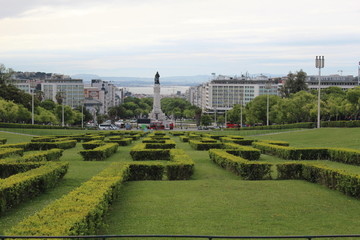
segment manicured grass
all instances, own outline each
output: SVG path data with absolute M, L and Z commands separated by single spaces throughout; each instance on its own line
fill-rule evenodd
M 349 198 L 337 192 L 328 190 L 320 186 L 302 181 L 255 181 L 225 180 L 210 180 L 189 181 L 159 182 L 150 181 L 130 182 L 126 183 L 118 200 L 114 203 L 107 221 L 108 226 L 105 233 L 110 234 L 189 234 L 196 235 L 200 234 L 225 235 L 259 235 L 330 234 L 359 233 L 358 216 L 360 212 L 360 204 L 358 200 Z
M 349 148 L 360 149 L 360 128 L 321 128 L 319 129 L 306 129 L 301 131 L 295 132 L 290 132 L 278 134 L 257 136 L 253 137 L 257 139 L 277 140 L 288 141 L 290 144 L 290 146 L 299 147 L 344 147 Z
M 301 235 L 312 234 L 316 235 L 333 234 L 358 233 L 359 228 L 356 220 L 360 211 L 360 201 L 331 190 L 322 186 L 298 180 L 273 181 L 243 181 L 237 176 L 222 169 L 210 161 L 206 151 L 193 151 L 187 143 L 179 142 L 176 137 L 177 147 L 183 148 L 195 161 L 195 171 L 191 181 L 151 181 L 129 182 L 124 185 L 119 199 L 115 201 L 106 222 L 108 226 L 100 233 L 111 234 L 184 234 L 199 235 L 203 234 L 222 235 Z M 284 133 L 273 136 L 280 136 L 285 134 L 301 141 L 302 137 L 298 138 L 294 135 L 303 135 L 303 131 L 289 133 Z M 262 155 L 262 160 L 273 162 L 285 161 L 267 155 Z M 359 167 L 345 165 L 345 168 L 359 170 Z M 332 129 L 326 136 L 331 137 Z M 346 165 L 331 162 L 329 164 Z

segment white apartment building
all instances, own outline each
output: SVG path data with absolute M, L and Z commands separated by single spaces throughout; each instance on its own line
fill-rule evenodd
M 274 95 L 279 95 L 279 88 L 281 84 L 270 80 L 268 77 L 262 75 L 254 78 L 236 77 L 231 77 L 219 76 L 208 82 L 195 87 L 191 87 L 187 92 L 188 99 L 192 104 L 202 108 L 204 112 L 223 112 L 232 109 L 235 104 L 242 104 L 244 106 L 258 96 L 267 94 Z
M 45 73 L 39 72 L 16 72 L 12 77 L 12 83 L 18 88 L 30 94 L 35 90 L 43 91 L 44 96 L 44 100 L 49 99 L 57 103 L 57 94 L 60 94 L 62 96 L 64 105 L 67 105 L 75 108 L 82 105 L 84 101 L 84 85 L 82 79 L 71 79 L 70 76 L 58 74 Z
M 95 79 L 91 80 L 91 88 L 87 88 L 88 94 L 86 94 L 86 98 L 89 99 L 93 99 L 97 100 L 101 102 L 101 106 L 99 110 L 99 113 L 103 114 L 107 114 L 110 107 L 116 106 L 120 103 L 120 99 L 118 95 L 116 94 L 118 90 L 118 89 L 114 84 L 98 79 Z
M 41 90 L 44 94 L 44 99 L 50 99 L 57 103 L 57 97 L 61 96 L 63 100 L 63 104 L 75 108 L 83 105 L 84 101 L 84 85 L 82 79 L 60 78 L 56 79 L 48 79 L 44 80 L 41 84 Z
M 343 76 L 335 74 L 336 75 L 333 75 L 321 76 L 320 87 L 322 89 L 330 87 L 339 87 L 344 91 L 348 89 L 355 88 L 353 87 L 359 86 L 358 80 L 353 76 L 351 75 Z M 310 90 L 314 89 L 315 90 L 319 89 L 318 88 L 319 76 L 315 75 L 312 75 L 307 77 L 306 81 Z

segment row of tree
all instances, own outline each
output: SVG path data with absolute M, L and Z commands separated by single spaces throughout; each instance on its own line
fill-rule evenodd
M 317 118 L 317 114 L 318 104 L 316 91 L 308 92 L 303 90 L 298 92 L 290 94 L 288 98 L 282 98 L 278 96 L 270 95 L 269 98 L 269 118 L 270 124 L 275 123 L 277 124 L 303 122 L 315 122 Z M 320 105 L 322 121 L 330 121 L 358 119 L 360 112 L 360 87 L 358 87 L 344 91 L 338 87 L 330 87 L 322 91 Z M 267 95 L 260 95 L 241 109 L 241 105 L 235 105 L 234 108 L 227 113 L 227 117 L 230 122 L 238 123 L 240 120 L 240 114 L 243 113 L 243 122 L 252 125 L 257 123 L 266 124 L 267 118 Z

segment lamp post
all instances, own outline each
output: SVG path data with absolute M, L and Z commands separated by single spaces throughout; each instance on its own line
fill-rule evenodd
M 265 83 L 265 87 L 267 90 L 267 112 L 266 114 L 267 118 L 266 123 L 267 121 L 267 126 L 269 126 L 269 95 L 271 87 L 271 81 L 270 79 Z
M 84 126 L 84 100 L 81 105 L 82 114 L 81 127 L 83 130 Z
M 316 68 L 320 69 L 319 70 L 318 90 L 318 101 L 317 124 L 317 128 L 320 128 L 320 103 L 321 81 L 321 68 L 324 68 L 324 56 L 316 56 L 315 63 Z
M 34 89 L 30 89 L 32 98 L 32 125 L 34 125 Z

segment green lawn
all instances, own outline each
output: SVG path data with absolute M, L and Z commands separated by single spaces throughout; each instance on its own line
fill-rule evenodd
M 338 192 L 330 190 L 322 186 L 298 180 L 244 181 L 237 176 L 224 170 L 211 162 L 206 151 L 195 151 L 186 143 L 180 142 L 178 137 L 174 137 L 178 147 L 183 149 L 195 160 L 195 171 L 191 180 L 185 181 L 141 181 L 125 183 L 120 193 L 120 197 L 114 202 L 106 219 L 106 225 L 99 233 L 104 234 L 185 234 L 198 235 L 202 234 L 225 235 L 291 235 L 322 234 L 355 234 L 360 233 L 358 218 L 360 214 L 360 201 L 346 196 Z M 56 188 L 15 208 L 8 211 L 0 217 L 0 234 L 24 218 L 39 210 L 46 205 L 70 191 L 100 171 L 114 161 L 131 161 L 129 151 L 132 146 L 120 147 L 117 153 L 103 162 L 84 162 L 78 153 L 82 144 L 78 144 L 76 148 L 65 151 L 61 161 L 70 161 L 69 172 Z M 316 129 L 287 132 L 272 135 L 252 136 L 254 138 L 290 141 L 291 146 L 303 147 L 308 146 L 332 146 L 359 148 L 360 129 Z M 0 137 L 11 138 L 20 142 L 28 141 L 31 137 L 0 133 Z M 273 162 L 284 161 L 267 155 L 262 155 L 261 160 Z M 358 166 L 341 165 L 349 171 L 360 173 Z M 59 132 L 64 130 L 52 130 L 52 134 L 65 134 Z M 39 131 L 37 135 L 50 135 L 45 131 Z M 330 162 L 325 164 L 334 164 L 338 166 L 342 164 Z M 258 132 L 255 134 L 268 134 L 269 132 Z

